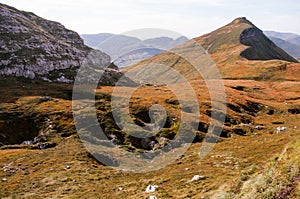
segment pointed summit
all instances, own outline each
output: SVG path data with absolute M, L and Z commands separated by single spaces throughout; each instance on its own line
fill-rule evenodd
M 237 24 L 244 23 L 254 26 L 252 23 L 253 22 L 251 22 L 245 17 L 240 17 L 238 18 L 237 18 L 230 23 L 233 24 Z
M 221 28 L 203 36 L 194 39 L 198 42 L 211 54 L 220 53 L 222 52 L 222 56 L 226 56 L 231 57 L 234 55 L 238 56 L 245 58 L 249 60 L 282 60 L 290 62 L 299 62 L 289 55 L 283 50 L 277 46 L 258 28 L 251 22 L 244 17 L 241 17 L 234 20 L 230 23 Z

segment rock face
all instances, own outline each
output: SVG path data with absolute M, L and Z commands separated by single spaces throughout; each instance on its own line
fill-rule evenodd
M 126 67 L 127 67 L 136 63 L 147 58 L 154 56 L 163 52 L 164 51 L 156 48 L 142 48 L 140 49 L 134 50 L 127 53 L 115 60 L 114 62 L 117 66 Z
M 37 78 L 51 82 L 61 82 L 72 83 L 79 67 L 91 50 L 91 48 L 85 45 L 83 41 L 76 32 L 66 29 L 62 24 L 44 19 L 29 12 L 20 11 L 12 7 L 0 3 L 0 58 L 0 75 L 22 77 L 33 79 Z M 97 55 L 106 62 L 110 61 L 109 56 L 99 51 Z

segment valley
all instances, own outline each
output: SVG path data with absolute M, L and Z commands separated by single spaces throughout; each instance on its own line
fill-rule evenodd
M 0 4 L 1 29 L 0 36 L 2 40 L 0 71 L 0 183 L 0 198 L 150 198 L 154 195 L 158 198 L 243 198 L 272 199 L 300 197 L 300 122 L 300 65 L 297 60 L 272 42 L 264 33 L 245 17 L 237 18 L 230 23 L 212 32 L 185 42 L 167 51 L 160 52 L 122 69 L 118 68 L 107 54 L 86 46 L 78 34 L 67 29 L 59 23 L 46 20 L 33 14 Z M 124 109 L 129 111 L 122 129 L 122 114 L 113 115 Z M 190 123 L 197 128 L 191 130 L 187 127 L 183 129 L 183 134 L 179 133 L 180 127 Z M 201 153 L 204 145 L 212 150 L 203 157 Z M 156 185 L 157 189 L 152 192 L 145 189 L 150 185 Z M 155 128 L 161 117 L 166 116 L 160 127 Z M 176 151 L 188 146 L 182 155 Z M 190 131 L 193 135 L 192 139 L 185 137 Z M 173 75 L 172 71 L 179 73 L 181 78 Z M 155 158 L 159 154 L 164 154 L 161 159 Z M 106 160 L 110 165 L 104 164 L 101 160 Z M 142 161 L 131 161 L 131 157 Z M 134 125 L 133 131 L 127 124 Z M 126 165 L 122 167 L 124 156 Z M 102 134 L 98 131 L 99 127 L 103 130 Z M 119 107 L 114 107 L 117 100 Z M 174 161 L 167 162 L 172 157 Z M 191 96 L 188 89 L 193 91 Z M 24 33 L 28 38 L 24 39 Z

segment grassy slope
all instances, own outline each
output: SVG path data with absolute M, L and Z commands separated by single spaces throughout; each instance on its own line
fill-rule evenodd
M 65 138 L 60 136 L 60 129 L 50 136 L 52 140 L 58 144 L 55 148 L 43 150 L 0 150 L 0 178 L 6 177 L 8 182 L 1 182 L 0 197 L 11 196 L 37 198 L 43 197 L 82 198 L 145 198 L 150 196 L 145 191 L 146 186 L 150 184 L 156 184 L 160 186 L 157 192 L 153 194 L 160 198 L 210 198 L 216 195 L 229 196 L 248 193 L 247 188 L 243 183 L 261 174 L 267 174 L 264 170 L 268 168 L 282 153 L 286 147 L 293 140 L 299 139 L 299 129 L 294 129 L 299 123 L 299 115 L 287 113 L 287 109 L 300 106 L 299 95 L 300 85 L 298 81 L 274 82 L 265 82 L 249 80 L 225 80 L 228 102 L 232 104 L 243 103 L 250 100 L 262 103 L 274 110 L 275 114 L 267 115 L 268 109 L 263 109 L 255 115 L 253 127 L 259 124 L 264 126 L 263 131 L 255 130 L 247 136 L 238 136 L 233 134 L 232 138 L 225 139 L 216 145 L 212 153 L 203 160 L 199 160 L 198 151 L 201 143 L 193 144 L 184 157 L 163 169 L 154 172 L 142 174 L 135 174 L 118 171 L 101 165 L 90 158 L 76 135 Z M 60 100 L 38 103 L 38 97 L 30 97 L 8 104 L 2 104 L 1 111 L 16 109 L 23 110 L 30 110 L 41 115 L 46 114 L 63 130 L 62 126 L 66 127 L 72 122 L 55 117 L 58 111 L 68 113 L 72 102 L 65 100 Z M 164 97 L 172 96 L 163 88 L 154 88 L 159 93 L 164 93 L 164 95 L 145 96 L 144 93 L 152 89 L 151 87 L 143 87 L 135 93 L 134 99 L 140 98 L 139 106 L 143 106 L 154 101 L 164 102 Z M 278 194 L 291 185 L 288 181 L 280 187 L 271 191 Z M 196 174 L 206 176 L 204 180 L 193 182 L 187 182 Z M 198 92 L 204 94 L 198 99 L 205 102 L 208 98 L 205 89 L 200 87 Z M 279 134 L 274 133 L 277 126 L 288 126 L 288 130 Z M 286 172 L 283 162 L 279 162 L 280 167 L 275 167 L 277 173 Z M 97 92 L 106 93 L 111 92 L 112 87 L 103 87 Z M 240 114 L 228 108 L 228 114 L 235 117 Z M 295 155 L 289 159 L 296 166 L 299 162 Z M 297 170 L 293 169 L 293 172 L 285 175 L 297 175 Z M 243 90 L 237 90 L 238 86 L 242 86 Z M 272 124 L 278 121 L 285 124 Z M 122 191 L 118 191 L 118 187 L 123 187 Z M 298 194 L 296 190 L 289 194 Z M 253 190 L 258 194 L 262 190 Z M 64 169 L 70 164 L 71 169 Z M 200 85 L 196 80 L 195 85 Z

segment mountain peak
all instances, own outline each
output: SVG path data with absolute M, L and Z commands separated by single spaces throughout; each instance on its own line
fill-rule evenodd
M 240 17 L 235 19 L 230 23 L 233 24 L 237 24 L 244 23 L 254 26 L 252 22 L 251 22 L 245 17 Z
M 298 62 L 294 58 L 289 55 L 284 51 L 277 46 L 267 37 L 263 34 L 264 33 L 245 17 L 237 18 L 230 23 L 225 26 L 218 29 L 210 33 L 195 39 L 211 54 L 220 53 L 224 56 L 229 57 L 235 56 L 235 59 L 245 58 L 249 60 L 283 60 L 291 62 Z

